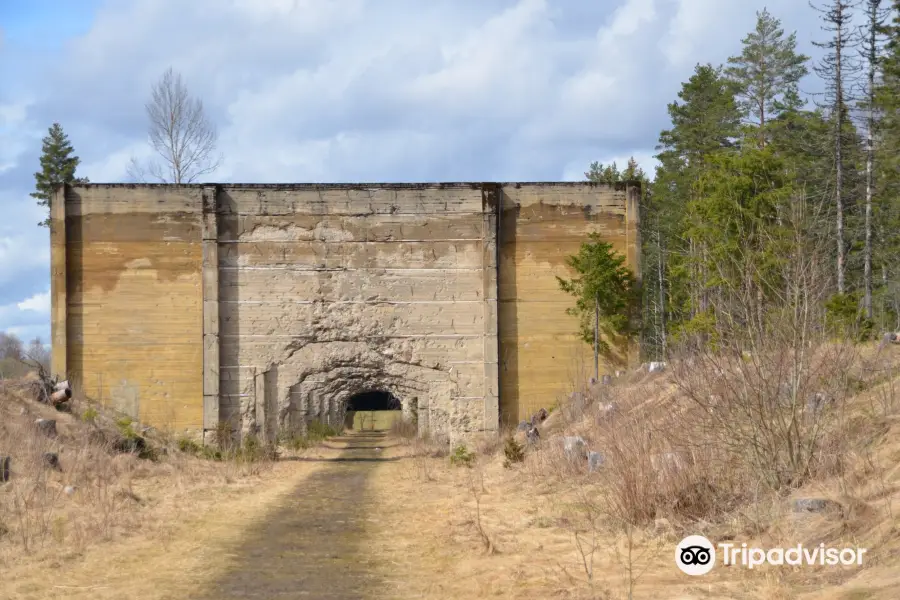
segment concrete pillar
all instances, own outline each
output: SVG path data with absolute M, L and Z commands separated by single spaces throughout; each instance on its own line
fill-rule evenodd
M 632 270 L 636 279 L 636 284 L 639 290 L 642 283 L 641 262 L 641 217 L 640 213 L 641 191 L 641 186 L 640 182 L 627 183 L 626 192 L 626 257 L 628 265 Z M 630 367 L 636 367 L 640 362 L 640 349 L 638 343 L 633 343 L 628 350 L 627 359 Z M 640 323 L 634 323 L 635 330 L 640 330 Z M 636 311 L 636 319 L 640 319 L 640 311 Z
M 498 334 L 499 330 L 498 317 L 499 241 L 500 210 L 502 197 L 502 188 L 497 184 L 484 184 L 482 188 L 482 249 L 483 311 L 484 330 L 483 335 L 483 367 L 484 371 L 483 394 L 483 431 L 499 432 L 499 343 Z
M 628 265 L 633 271 L 639 283 L 641 279 L 641 232 L 640 228 L 641 220 L 640 210 L 641 186 L 639 182 L 628 183 L 626 189 L 626 257 Z
M 51 373 L 63 379 L 68 378 L 67 369 L 68 346 L 67 341 L 67 252 L 66 207 L 65 203 L 66 185 L 60 185 L 53 192 L 50 204 L 51 278 L 50 276 L 51 296 Z
M 217 188 L 213 186 L 205 186 L 202 195 L 202 211 L 201 234 L 202 244 L 203 356 L 202 360 L 203 380 L 203 431 L 213 430 L 217 427 L 220 418 L 219 329 L 219 294 Z

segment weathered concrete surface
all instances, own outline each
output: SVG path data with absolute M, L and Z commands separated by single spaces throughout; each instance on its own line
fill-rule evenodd
M 52 209 L 53 370 L 66 373 L 89 398 L 113 404 L 152 425 L 211 431 L 221 420 L 237 431 L 272 438 L 284 430 L 302 431 L 311 419 L 340 423 L 345 402 L 356 393 L 381 389 L 401 399 L 405 415 L 415 415 L 421 429 L 457 437 L 498 430 L 501 418 L 513 421 L 556 400 L 590 350 L 576 338 L 577 323 L 564 312 L 573 301 L 559 291 L 555 277 L 566 274 L 565 257 L 576 252 L 589 231 L 598 231 L 637 264 L 635 212 L 627 187 L 565 183 L 509 184 L 456 183 L 450 184 L 146 186 L 96 184 L 67 187 Z
M 201 188 L 170 188 L 91 186 L 87 188 L 68 188 L 64 198 L 58 193 L 51 217 L 52 289 L 53 371 L 68 374 L 79 392 L 150 424 L 180 430 L 202 426 L 202 385 L 201 200 Z

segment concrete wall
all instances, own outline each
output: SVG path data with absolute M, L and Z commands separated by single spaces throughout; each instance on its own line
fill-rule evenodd
M 82 186 L 59 190 L 52 203 L 51 223 L 52 367 L 55 373 L 66 374 L 86 397 L 111 406 L 141 421 L 175 429 L 198 428 L 201 420 L 202 401 L 201 288 L 201 189 L 117 186 Z
M 389 391 L 404 402 L 404 413 L 416 413 L 423 428 L 455 436 L 498 430 L 501 413 L 510 422 L 554 401 L 573 381 L 572 370 L 590 349 L 574 337 L 578 325 L 564 311 L 573 301 L 558 291 L 555 275 L 565 274 L 564 257 L 576 252 L 588 231 L 599 231 L 637 263 L 634 211 L 627 210 L 629 190 L 586 184 L 457 184 L 144 186 L 88 185 L 62 189 L 52 207 L 53 368 L 74 378 L 88 397 L 111 404 L 151 424 L 210 431 L 222 420 L 240 431 L 270 437 L 285 429 L 302 431 L 309 420 L 335 420 L 352 394 L 373 390 Z
M 576 319 L 566 313 L 574 299 L 560 290 L 556 276 L 567 277 L 572 275 L 565 263 L 567 257 L 576 254 L 590 232 L 596 232 L 626 256 L 628 265 L 639 273 L 638 205 L 639 187 L 624 185 L 552 184 L 507 184 L 503 186 L 500 273 L 500 318 L 501 420 L 510 425 L 529 417 L 541 407 L 549 407 L 581 381 L 593 375 L 593 349 L 578 338 Z M 636 357 L 636 348 L 622 349 L 621 357 L 626 363 Z M 610 372 L 616 366 L 601 364 L 601 374 Z

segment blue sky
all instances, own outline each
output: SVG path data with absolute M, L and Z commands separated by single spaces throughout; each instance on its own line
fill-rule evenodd
M 0 0 L 0 269 L 0 329 L 26 337 L 49 337 L 49 247 L 47 231 L 35 225 L 44 216 L 31 197 L 42 137 L 55 120 L 63 125 L 83 162 L 78 174 L 97 182 L 125 181 L 130 158 L 148 159 L 144 105 L 151 85 L 170 65 L 182 74 L 192 92 L 201 97 L 219 130 L 223 165 L 208 179 L 221 182 L 507 180 L 579 180 L 591 160 L 624 162 L 632 155 L 650 171 L 658 132 L 668 124 L 666 108 L 698 62 L 719 64 L 740 50 L 740 40 L 755 24 L 754 13 L 765 5 L 742 0 L 319 0 Z M 770 0 L 765 4 L 790 32 L 796 30 L 801 50 L 815 57 L 811 42 L 822 38 L 816 14 L 805 0 Z

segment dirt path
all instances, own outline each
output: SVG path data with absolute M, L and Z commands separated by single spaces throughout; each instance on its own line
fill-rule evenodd
M 340 455 L 319 459 L 304 459 L 328 461 L 327 467 L 303 479 L 297 487 L 270 508 L 265 520 L 244 539 L 231 561 L 235 565 L 212 583 L 202 599 L 262 598 L 271 599 L 320 598 L 351 600 L 372 598 L 380 583 L 370 564 L 365 548 L 366 519 L 374 514 L 367 488 L 376 466 L 380 462 L 396 460 L 385 456 L 386 439 L 383 433 L 356 433 L 332 440 L 326 449 L 339 451 Z

